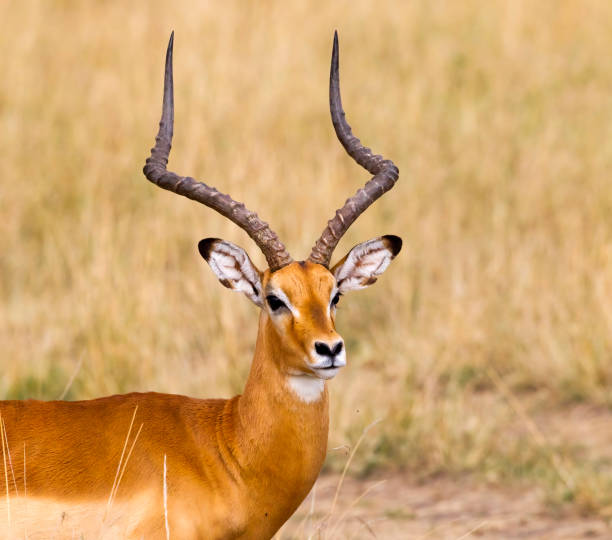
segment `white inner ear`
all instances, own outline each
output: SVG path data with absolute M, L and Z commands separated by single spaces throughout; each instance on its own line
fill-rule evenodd
M 209 254 L 208 262 L 213 271 L 221 282 L 233 290 L 242 292 L 258 306 L 263 306 L 263 300 L 261 294 L 262 290 L 259 273 L 243 249 L 231 243 L 223 241 L 216 241 Z
M 385 271 L 394 257 L 390 249 L 381 238 L 376 238 L 355 246 L 350 252 L 343 263 L 334 273 L 337 283 L 339 291 L 343 293 L 348 291 L 362 289 L 374 283 L 378 277 Z

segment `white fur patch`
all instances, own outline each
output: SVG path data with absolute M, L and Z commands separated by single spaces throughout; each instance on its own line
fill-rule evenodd
M 364 288 L 375 282 L 377 278 L 385 271 L 394 257 L 391 251 L 380 237 L 355 246 L 349 253 L 343 264 L 335 270 L 335 277 L 337 281 L 340 292 L 345 292 Z
M 322 369 L 330 365 L 330 361 L 329 357 L 320 355 L 315 352 L 310 359 L 314 360 L 310 365 L 311 368 L 318 370 L 317 376 L 323 379 L 332 379 L 337 373 L 339 368 L 346 366 L 346 348 L 343 343 L 343 350 L 336 356 L 335 356 L 333 361 L 335 369 L 328 370 Z
M 120 500 L 114 501 L 109 511 L 107 500 L 83 502 L 79 501 L 56 501 L 50 498 L 26 497 L 10 497 L 10 524 L 8 520 L 9 515 L 5 497 L 0 499 L 0 539 L 46 539 L 69 540 L 80 538 L 94 538 L 102 540 L 112 540 L 120 538 L 132 538 L 136 529 L 151 521 L 151 517 L 163 514 L 163 507 L 159 509 L 158 494 L 153 492 L 131 494 L 129 500 Z
M 223 241 L 216 241 L 209 254 L 208 263 L 215 274 L 221 282 L 229 283 L 232 290 L 242 292 L 256 304 L 261 307 L 263 303 L 261 296 L 261 285 L 259 273 L 250 260 L 245 251 L 241 248 L 229 242 Z
M 300 400 L 306 403 L 310 403 L 320 400 L 324 389 L 325 380 L 306 375 L 289 375 L 287 378 L 288 385 Z

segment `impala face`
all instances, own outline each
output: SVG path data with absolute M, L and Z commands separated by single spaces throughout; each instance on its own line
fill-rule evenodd
M 299 263 L 294 262 L 272 274 L 267 272 L 264 279 L 265 310 L 279 336 L 287 357 L 294 360 L 286 365 L 287 371 L 293 375 L 310 375 L 323 379 L 332 379 L 346 363 L 344 341 L 335 329 L 336 306 L 341 296 L 333 274 L 322 266 L 308 261 Z
M 242 248 L 220 239 L 204 239 L 199 244 L 199 251 L 223 285 L 233 290 L 241 292 L 262 309 L 274 335 L 279 369 L 289 377 L 307 377 L 319 379 L 332 379 L 346 363 L 346 353 L 343 339 L 335 330 L 336 307 L 342 294 L 369 286 L 383 273 L 401 248 L 401 239 L 390 235 L 373 239 L 356 246 L 330 270 L 320 264 L 309 261 L 293 262 L 273 272 L 267 270 L 262 273 L 255 266 Z

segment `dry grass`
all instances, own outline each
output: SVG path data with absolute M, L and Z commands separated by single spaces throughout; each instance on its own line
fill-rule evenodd
M 477 471 L 494 480 L 521 478 L 547 486 L 553 500 L 575 499 L 585 511 L 599 511 L 612 503 L 609 466 L 577 455 L 578 440 L 559 446 L 541 442 L 516 427 L 516 411 L 487 373 L 497 373 L 529 415 L 577 400 L 610 407 L 612 376 L 612 63 L 605 58 L 612 45 L 612 5 L 602 2 L 281 2 L 9 2 L 3 6 L 0 37 L 0 140 L 2 171 L 0 203 L 0 343 L 3 351 L 0 397 L 59 397 L 82 361 L 66 397 L 72 399 L 143 389 L 207 396 L 228 396 L 242 389 L 256 332 L 256 310 L 243 298 L 220 287 L 195 250 L 198 239 L 216 235 L 245 246 L 260 264 L 263 259 L 246 235 L 209 210 L 150 185 L 140 171 L 154 137 L 160 109 L 163 54 L 170 29 L 175 29 L 176 132 L 171 164 L 175 170 L 201 178 L 243 200 L 272 223 L 297 258 L 305 255 L 335 208 L 367 178 L 335 141 L 327 110 L 327 78 L 332 29 L 340 29 L 344 103 L 351 123 L 363 141 L 397 161 L 402 175 L 395 189 L 357 222 L 340 245 L 339 255 L 356 242 L 387 232 L 402 235 L 406 249 L 375 288 L 343 299 L 338 322 L 350 350 L 349 367 L 334 382 L 330 447 L 351 443 L 374 418 L 384 417 L 356 458 L 357 471 L 392 465 L 423 473 Z M 551 455 L 557 456 L 571 472 L 573 485 L 562 482 Z M 330 468 L 343 461 L 331 456 Z

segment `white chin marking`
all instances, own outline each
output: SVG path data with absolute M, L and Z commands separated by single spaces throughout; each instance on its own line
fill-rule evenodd
M 307 375 L 289 375 L 287 378 L 287 382 L 290 388 L 300 400 L 306 403 L 310 403 L 320 400 L 324 389 L 324 380 Z
M 331 369 L 321 369 L 317 370 L 317 377 L 318 377 L 322 380 L 329 380 L 335 377 L 339 370 L 339 367 Z

